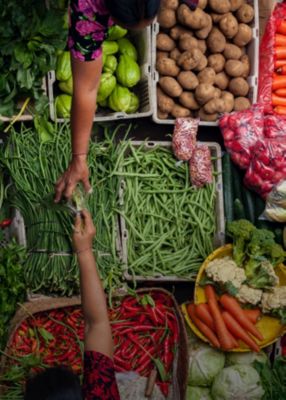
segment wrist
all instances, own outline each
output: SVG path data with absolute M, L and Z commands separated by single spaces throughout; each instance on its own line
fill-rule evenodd
M 87 158 L 87 153 L 81 152 L 83 153 L 78 152 L 74 152 L 73 154 L 72 152 L 72 160 L 80 161 L 83 160 L 85 161 Z
M 80 249 L 75 249 L 74 252 L 77 256 L 81 256 L 79 255 L 86 253 L 86 254 L 90 253 L 93 254 L 93 251 L 92 246 L 88 246 L 84 247 Z

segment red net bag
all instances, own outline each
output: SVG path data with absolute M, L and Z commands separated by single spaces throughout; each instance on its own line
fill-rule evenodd
M 282 141 L 283 140 L 286 140 L 286 119 L 285 119 L 280 116 L 273 114 L 271 115 L 266 115 L 264 119 L 264 136 L 267 138 L 276 138 L 280 137 Z
M 190 168 L 190 176 L 193 187 L 199 188 L 204 186 L 207 184 L 212 182 L 212 170 L 211 155 L 210 150 L 207 145 L 197 145 L 193 152 L 192 157 L 189 164 Z
M 196 145 L 196 139 L 198 128 L 199 123 L 199 119 L 187 118 L 177 118 L 175 122 L 175 126 L 173 135 L 172 140 L 172 145 L 173 151 L 175 155 L 179 160 L 186 161 L 190 160 L 194 149 Z

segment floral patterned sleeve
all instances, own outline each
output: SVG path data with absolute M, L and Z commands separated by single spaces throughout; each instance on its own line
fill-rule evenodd
M 120 397 L 115 377 L 114 365 L 112 359 L 98 352 L 94 351 L 85 351 L 84 356 L 84 367 L 83 390 L 83 395 L 85 400 L 120 400 Z
M 91 61 L 101 56 L 102 52 L 101 45 L 107 34 L 108 27 L 114 24 L 105 5 L 105 0 L 70 0 L 69 19 L 69 28 L 68 47 L 73 57 L 82 61 Z

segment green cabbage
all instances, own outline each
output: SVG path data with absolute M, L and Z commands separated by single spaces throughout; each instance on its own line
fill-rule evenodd
M 118 25 L 112 25 L 108 30 L 108 36 L 107 40 L 117 40 L 125 36 L 127 34 L 128 30 Z
M 226 366 L 236 365 L 241 364 L 246 365 L 250 365 L 252 366 L 255 361 L 257 361 L 261 363 L 266 364 L 270 361 L 269 360 L 265 352 L 262 351 L 258 353 L 253 352 L 233 353 L 228 353 L 226 356 Z
M 257 371 L 252 367 L 248 365 L 244 365 L 236 365 L 225 368 L 218 374 L 214 380 L 211 391 L 212 396 L 214 400 L 258 400 L 263 399 L 264 391 L 261 385 L 260 377 Z
M 209 389 L 207 388 L 197 387 L 193 386 L 189 386 L 188 385 L 187 390 L 186 400 L 212 400 L 211 394 Z
M 223 369 L 225 362 L 225 354 L 206 345 L 197 345 L 199 346 L 194 346 L 191 350 L 189 362 L 189 367 L 188 384 L 195 386 L 209 386 L 212 384 L 213 380 L 218 373 Z
M 129 39 L 125 38 L 122 38 L 118 40 L 119 52 L 122 54 L 128 55 L 136 61 L 137 61 L 138 56 L 136 48 L 134 46 Z
M 126 87 L 132 87 L 136 85 L 139 81 L 140 79 L 140 68 L 139 66 L 133 58 L 127 55 L 121 55 L 120 57 L 118 66 L 116 70 L 116 76 L 119 83 Z
M 62 94 L 58 96 L 57 96 L 55 100 L 56 113 L 57 117 L 67 118 L 71 117 L 70 116 L 72 101 L 72 96 L 71 96 L 67 94 Z
M 66 81 L 60 81 L 59 83 L 59 87 L 61 91 L 70 95 L 74 94 L 73 93 L 73 80 L 72 76 Z
M 126 112 L 129 113 L 134 113 L 138 110 L 139 106 L 139 99 L 137 95 L 133 93 L 131 93 L 131 97 L 130 104 Z
M 120 111 L 125 112 L 129 109 L 131 101 L 131 93 L 128 88 L 123 87 L 119 85 L 116 85 L 115 88 L 109 97 L 108 102 L 109 107 L 114 111 L 118 112 Z
M 108 55 L 107 57 L 106 55 L 105 61 L 103 65 L 103 72 L 108 72 L 112 74 L 115 72 L 118 64 L 117 58 L 113 55 Z
M 104 100 L 111 94 L 114 89 L 116 85 L 116 78 L 110 73 L 106 72 L 101 74 L 100 83 L 97 96 L 97 101 L 100 102 Z
M 66 81 L 70 78 L 72 74 L 71 65 L 71 61 L 70 52 L 68 51 L 63 51 L 58 55 L 56 65 L 56 79 L 60 81 Z

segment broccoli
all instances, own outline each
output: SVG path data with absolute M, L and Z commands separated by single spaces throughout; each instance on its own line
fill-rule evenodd
M 227 232 L 229 236 L 233 238 L 233 256 L 234 260 L 238 266 L 242 266 L 246 258 L 246 254 L 245 250 L 248 242 L 255 227 L 252 223 L 244 219 L 239 219 L 241 220 L 234 221 L 227 224 Z
M 284 262 L 286 256 L 286 252 L 283 250 L 282 246 L 276 243 L 274 243 L 269 247 L 268 252 L 271 264 L 275 267 L 276 266 L 279 264 Z
M 274 234 L 270 231 L 265 229 L 254 229 L 251 234 L 251 237 L 249 242 L 247 246 L 247 252 L 250 257 L 257 257 L 264 256 L 268 254 L 270 249 L 273 244 L 275 244 L 274 238 Z
M 272 265 L 268 260 L 260 262 L 258 266 L 250 271 L 252 273 L 248 276 L 247 274 L 248 272 L 246 269 L 246 275 L 248 278 L 247 281 L 248 285 L 254 288 L 259 289 L 271 289 L 277 285 L 279 281 L 279 279 L 276 275 L 274 269 Z

